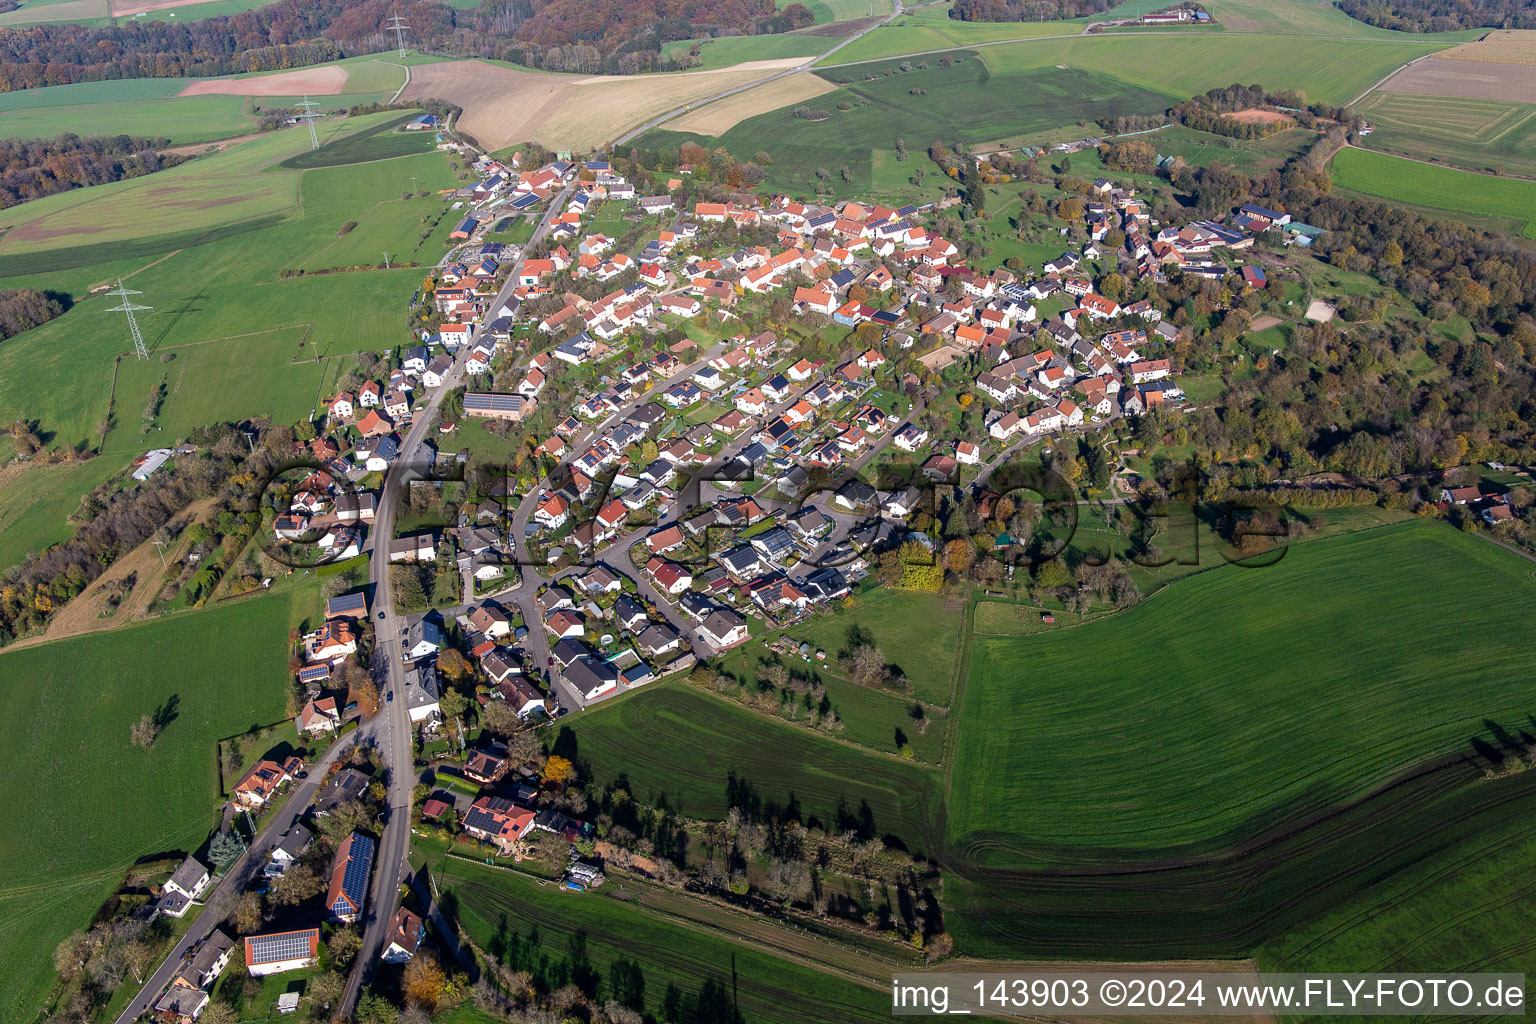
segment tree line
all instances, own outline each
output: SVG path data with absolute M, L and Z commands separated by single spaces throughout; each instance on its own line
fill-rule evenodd
M 950 17 L 960 21 L 1003 22 L 1066 20 L 1105 12 L 1116 5 L 1116 0 L 958 0 L 951 6 Z
M 188 157 L 157 151 L 169 145 L 169 139 L 121 135 L 83 138 L 70 132 L 53 139 L 42 140 L 0 139 L 0 209 L 67 190 L 142 176 L 183 163 Z
M 1372 25 L 1405 32 L 1438 32 L 1477 27 L 1497 27 L 1515 29 L 1536 29 L 1536 4 L 1529 0 L 1340 0 L 1339 7 L 1352 17 Z
M 391 48 L 396 41 L 382 30 L 386 19 L 397 12 L 404 18 L 407 37 L 420 50 L 448 56 L 505 59 L 545 69 L 602 73 L 631 73 L 698 64 L 697 53 L 664 62 L 660 52 L 666 42 L 706 35 L 744 35 L 786 31 L 813 23 L 813 15 L 801 2 L 779 9 L 769 0 L 488 0 L 466 11 L 437 0 L 426 0 L 401 7 L 392 0 L 282 0 L 254 10 L 193 21 L 127 21 L 118 25 L 47 24 L 0 29 L 0 92 L 79 82 L 137 78 L 198 77 L 296 68 Z

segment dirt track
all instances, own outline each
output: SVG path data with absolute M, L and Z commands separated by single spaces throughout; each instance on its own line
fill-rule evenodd
M 131 623 L 144 615 L 161 584 L 163 570 L 159 550 L 148 540 L 118 560 L 55 615 L 42 636 L 18 642 L 16 648 L 96 631 L 114 629 Z M 134 577 L 134 588 L 111 616 L 104 617 L 100 614 L 105 605 L 106 587 L 125 578 Z M 176 518 L 194 523 L 212 507 L 215 499 L 204 499 L 189 506 Z M 179 555 L 183 542 L 166 547 L 167 562 Z
M 325 66 L 242 79 L 222 78 L 194 81 L 180 91 L 179 96 L 203 95 L 209 94 L 247 96 L 277 96 L 334 95 L 343 92 L 349 74 L 343 67 Z
M 458 126 L 492 151 L 530 139 L 557 148 L 586 149 L 612 140 L 626 129 L 666 109 L 759 79 L 764 70 L 795 66 L 803 57 L 776 61 L 755 61 L 719 70 L 660 75 L 594 77 L 525 72 L 476 60 L 436 63 L 413 68 L 411 81 L 402 99 L 440 98 L 457 104 L 465 109 Z

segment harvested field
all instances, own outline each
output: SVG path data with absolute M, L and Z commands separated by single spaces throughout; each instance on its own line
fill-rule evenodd
M 1494 30 L 1479 40 L 1452 48 L 1437 55 L 1441 59 L 1536 65 L 1536 30 Z
M 1515 102 L 1536 103 L 1536 64 L 1526 65 L 1467 59 L 1447 59 L 1437 56 L 1416 63 L 1390 78 L 1379 89 L 1384 92 L 1499 100 Z
M 335 65 L 245 78 L 222 78 L 193 81 L 177 95 L 184 96 L 211 94 L 245 96 L 275 96 L 330 95 L 341 94 L 347 82 L 348 74 L 346 69 Z
M 1244 122 L 1266 124 L 1294 124 L 1294 119 L 1283 113 L 1276 111 L 1254 108 L 1250 108 L 1228 114 L 1227 116 L 1237 121 Z
M 708 105 L 668 123 L 667 127 L 675 131 L 695 133 L 704 136 L 718 136 L 750 117 L 786 106 L 806 101 L 837 89 L 835 85 L 814 74 L 800 73 L 743 92 Z
M 749 62 L 715 70 L 662 75 L 590 77 L 527 72 L 476 60 L 443 62 L 415 68 L 403 99 L 434 97 L 454 102 L 465 109 L 458 126 L 492 150 L 531 140 L 559 148 L 585 149 L 609 141 L 629 128 L 667 110 L 754 81 L 771 70 L 797 66 L 804 58 Z

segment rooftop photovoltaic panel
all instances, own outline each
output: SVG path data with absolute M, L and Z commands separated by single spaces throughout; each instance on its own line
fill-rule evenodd
M 313 943 L 319 932 L 315 929 L 309 929 L 294 932 L 263 936 L 253 936 L 246 939 L 252 963 L 260 964 L 309 958 L 312 954 Z
M 333 909 L 345 911 L 353 910 L 360 911 L 363 906 L 373 851 L 373 841 L 368 837 L 358 833 L 353 833 L 342 881 L 342 891 L 350 905 L 348 906 L 339 898 Z

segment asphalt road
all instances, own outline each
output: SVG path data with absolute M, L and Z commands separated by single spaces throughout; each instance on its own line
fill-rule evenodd
M 400 883 L 408 877 L 411 793 L 416 781 L 411 725 L 404 698 L 400 640 L 406 617 L 396 614 L 388 574 L 388 548 L 401 501 L 405 499 L 409 481 L 422 478 L 430 468 L 431 452 L 423 447 L 445 394 L 462 384 L 467 355 L 486 334 L 498 308 L 511 299 L 528 250 L 548 233 L 553 218 L 562 208 L 574 185 L 569 185 L 551 203 L 470 341 L 460 347 L 443 385 L 432 391 L 425 403 L 413 412 L 412 424 L 401 445 L 402 455 L 386 476 L 368 545 L 375 632 L 374 669 L 382 704 L 374 723 L 383 760 L 389 769 L 388 814 L 377 853 L 372 892 L 362 926 L 362 946 L 339 1009 L 350 1016 L 362 988 L 375 970 L 389 923 L 399 905 Z
M 358 742 L 372 740 L 376 723 L 370 722 L 330 748 L 319 760 L 307 766 L 307 778 L 298 782 L 283 808 L 257 835 L 251 844 L 207 897 L 201 913 L 167 957 L 117 1019 L 116 1024 L 129 1024 L 150 1010 L 151 1006 L 179 970 L 189 953 L 218 926 L 230 918 L 238 901 L 269 860 L 270 853 L 297 820 L 307 813 L 327 775 L 327 768 L 337 757 L 351 750 Z

